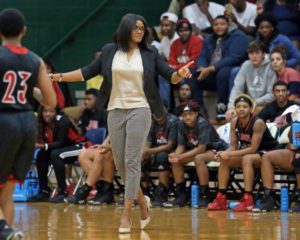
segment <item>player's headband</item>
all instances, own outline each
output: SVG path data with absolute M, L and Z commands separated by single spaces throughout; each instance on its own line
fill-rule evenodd
M 236 103 L 243 102 L 247 103 L 251 108 L 253 105 L 252 101 L 248 98 L 243 96 L 241 96 L 237 98 L 236 99 L 234 103 L 235 106 L 238 104 Z

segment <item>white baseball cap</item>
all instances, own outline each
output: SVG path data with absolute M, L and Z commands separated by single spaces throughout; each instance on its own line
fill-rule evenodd
M 169 12 L 166 12 L 162 14 L 160 18 L 160 20 L 165 19 L 163 18 L 168 18 L 168 20 L 173 22 L 176 23 L 178 19 L 177 15 L 173 13 Z

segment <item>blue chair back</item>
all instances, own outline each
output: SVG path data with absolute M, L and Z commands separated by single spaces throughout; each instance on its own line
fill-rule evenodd
M 102 144 L 104 140 L 106 137 L 107 133 L 107 129 L 105 128 L 92 128 L 86 132 L 85 137 L 94 144 Z

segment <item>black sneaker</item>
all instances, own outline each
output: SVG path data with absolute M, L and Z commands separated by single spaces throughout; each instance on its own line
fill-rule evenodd
M 292 201 L 291 206 L 289 210 L 291 212 L 300 212 L 300 190 L 297 190 L 294 194 L 292 198 Z
M 259 206 L 252 209 L 252 212 L 266 212 L 271 211 L 277 208 L 276 203 L 275 197 L 274 197 L 272 193 L 267 196 L 265 196 L 262 200 L 261 204 Z
M 300 212 L 300 201 L 296 201 L 298 202 L 293 202 L 291 208 L 290 207 L 289 212 Z
M 162 204 L 168 201 L 168 192 L 166 187 L 160 184 L 160 185 L 157 186 L 153 196 L 152 203 L 152 207 L 159 207 L 164 205 Z
M 88 201 L 88 204 L 95 205 L 103 205 L 110 204 L 114 202 L 114 193 L 112 192 L 105 192 L 107 193 L 102 193 L 98 194 L 97 192 L 96 196 Z
M 23 232 L 17 231 L 15 231 L 11 228 L 7 227 L 3 229 L 0 233 L 0 240 L 20 240 L 24 239 L 24 235 Z
M 41 191 L 36 195 L 28 199 L 29 202 L 48 202 L 50 197 L 50 192 L 42 190 L 43 191 Z
M 64 203 L 64 199 L 68 197 L 67 193 L 65 192 L 61 192 L 63 193 L 58 193 L 58 194 L 51 198 L 50 197 L 50 202 L 55 203 Z
M 87 198 L 89 194 L 89 190 L 82 189 L 84 188 L 82 187 L 80 188 L 79 188 L 75 194 L 64 199 L 64 202 L 72 204 L 85 204 L 87 202 Z
M 206 208 L 209 202 L 208 198 L 206 197 L 208 196 L 203 196 L 199 198 L 199 207 L 202 208 Z
M 187 198 L 186 194 L 181 194 L 179 195 L 172 201 L 167 202 L 163 203 L 163 206 L 167 208 L 179 207 L 183 207 L 187 205 Z

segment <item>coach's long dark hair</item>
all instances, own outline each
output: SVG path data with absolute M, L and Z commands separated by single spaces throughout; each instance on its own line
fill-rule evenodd
M 132 31 L 134 30 L 136 22 L 139 20 L 143 22 L 145 28 L 145 32 L 142 40 L 139 44 L 140 48 L 148 50 L 149 48 L 148 43 L 149 33 L 148 26 L 145 19 L 140 15 L 130 13 L 125 15 L 124 15 L 120 23 L 114 36 L 114 41 L 118 46 L 119 49 L 127 53 L 130 49 L 130 44 Z

